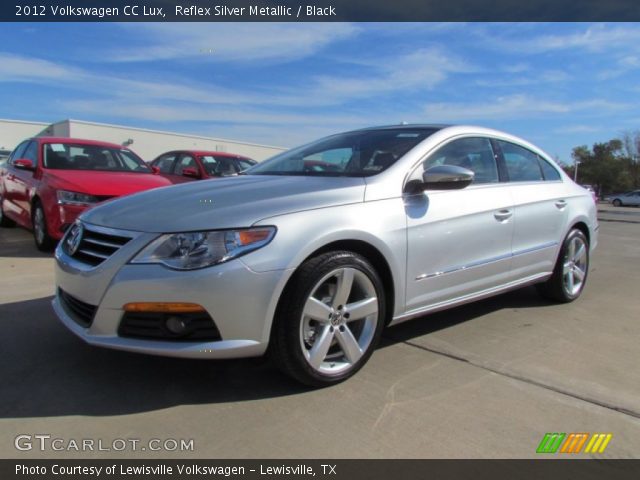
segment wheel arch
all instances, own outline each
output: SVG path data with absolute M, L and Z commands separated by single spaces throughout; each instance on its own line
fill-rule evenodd
M 369 261 L 373 266 L 380 276 L 384 286 L 385 292 L 385 301 L 386 305 L 385 322 L 387 324 L 391 321 L 394 311 L 396 294 L 393 273 L 387 260 L 380 250 L 373 245 L 363 240 L 345 239 L 331 242 L 317 249 L 306 257 L 302 263 L 306 262 L 309 259 L 327 252 L 340 250 L 349 251 L 360 255 Z
M 363 240 L 359 240 L 350 238 L 336 240 L 330 241 L 316 248 L 301 259 L 287 279 L 280 291 L 278 298 L 273 308 L 267 338 L 270 338 L 273 331 L 273 323 L 281 306 L 282 300 L 295 280 L 295 274 L 299 267 L 308 260 L 322 254 L 332 251 L 349 251 L 360 255 L 369 261 L 379 274 L 385 290 L 385 324 L 389 323 L 393 317 L 397 297 L 396 286 L 390 265 L 386 258 L 380 250 L 370 243 Z
M 575 222 L 574 222 L 569 230 L 570 231 L 574 229 L 577 229 L 581 231 L 586 237 L 589 244 L 590 246 L 591 244 L 591 234 L 590 230 L 588 226 L 584 221 L 580 220 Z

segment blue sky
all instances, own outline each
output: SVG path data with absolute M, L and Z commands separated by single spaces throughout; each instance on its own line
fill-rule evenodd
M 310 23 L 198 24 L 162 23 L 94 24 L 84 23 L 32 24 L 3 24 L 3 44 L 0 48 L 0 118 L 53 122 L 70 118 L 235 139 L 289 147 L 338 131 L 366 126 L 405 122 L 476 124 L 506 130 L 534 142 L 564 162 L 569 162 L 572 146 L 608 140 L 626 131 L 640 130 L 640 24 L 504 24 Z

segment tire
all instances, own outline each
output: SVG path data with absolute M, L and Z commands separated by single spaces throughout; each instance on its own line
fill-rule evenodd
M 0 198 L 0 227 L 9 228 L 14 227 L 15 225 L 15 221 L 5 216 L 2 206 L 3 200 L 1 196 Z
M 33 203 L 32 212 L 32 224 L 35 243 L 38 250 L 45 252 L 50 252 L 55 247 L 56 241 L 48 235 L 47 224 L 45 213 L 41 203 L 37 201 Z
M 612 202 L 613 206 L 620 207 L 623 205 L 621 201 L 622 200 L 616 199 L 615 198 Z
M 581 294 L 587 281 L 589 265 L 589 244 L 587 238 L 583 232 L 578 229 L 572 229 L 565 239 L 559 255 L 552 275 L 546 282 L 537 285 L 538 290 L 542 296 L 563 303 L 568 303 L 577 299 Z
M 292 277 L 280 300 L 273 325 L 269 352 L 276 365 L 286 374 L 307 385 L 318 387 L 330 386 L 345 380 L 357 372 L 368 360 L 379 341 L 385 322 L 386 303 L 383 284 L 378 274 L 369 261 L 356 253 L 345 251 L 334 251 L 317 256 L 305 262 Z

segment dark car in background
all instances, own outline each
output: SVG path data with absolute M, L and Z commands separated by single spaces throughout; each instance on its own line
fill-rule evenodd
M 149 164 L 158 170 L 161 175 L 176 184 L 194 180 L 234 176 L 256 164 L 255 160 L 242 156 L 224 152 L 189 150 L 177 150 L 163 153 Z

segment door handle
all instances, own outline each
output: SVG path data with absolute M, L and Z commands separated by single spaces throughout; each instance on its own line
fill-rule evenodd
M 561 210 L 565 208 L 567 204 L 568 203 L 564 200 L 558 200 L 555 202 L 555 206 L 559 209 Z
M 510 210 L 504 209 L 494 213 L 494 215 L 495 219 L 501 222 L 503 222 L 509 219 L 513 214 L 514 213 Z

